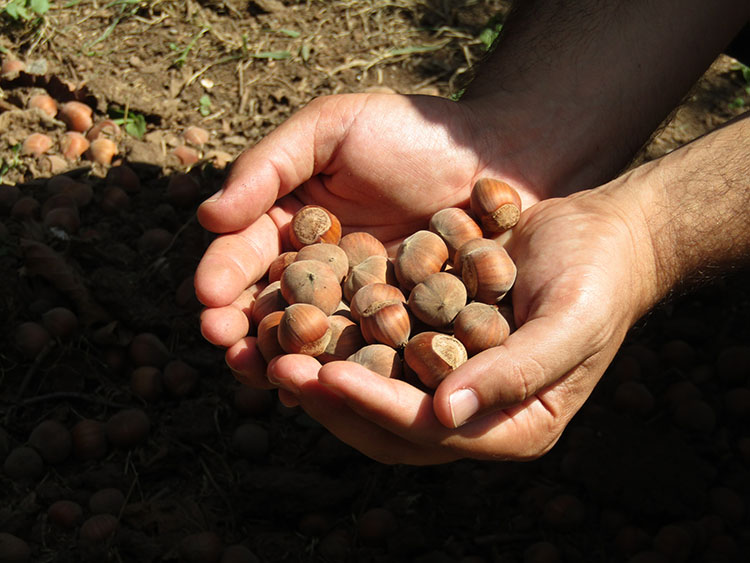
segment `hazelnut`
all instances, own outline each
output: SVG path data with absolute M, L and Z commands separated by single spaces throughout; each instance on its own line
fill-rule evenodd
M 87 141 L 93 141 L 102 136 L 115 141 L 121 137 L 121 130 L 117 123 L 109 118 L 96 123 L 86 134 Z
M 289 265 L 282 275 L 280 282 L 281 294 L 289 304 L 306 303 L 314 305 L 320 309 L 327 315 L 333 314 L 341 301 L 342 291 L 338 278 L 332 268 L 325 263 L 315 260 L 299 260 Z
M 100 137 L 91 142 L 88 151 L 88 155 L 91 160 L 99 164 L 107 166 L 111 164 L 113 158 L 118 152 L 118 148 L 114 141 L 103 137 Z
M 402 290 L 409 291 L 428 276 L 441 270 L 449 257 L 448 249 L 441 237 L 431 231 L 421 230 L 406 238 L 399 246 L 395 260 L 395 273 Z
M 318 356 L 318 360 L 323 363 L 338 360 L 344 360 L 361 348 L 366 345 L 358 325 L 347 317 L 335 314 L 329 317 L 329 322 L 331 329 L 331 335 L 330 340 L 323 353 Z
M 479 219 L 483 229 L 489 233 L 500 233 L 509 229 L 516 225 L 520 217 L 521 207 L 520 197 L 516 190 L 506 183 L 498 180 L 487 178 L 482 178 L 477 181 L 472 189 L 470 197 L 470 205 L 473 212 Z
M 98 421 L 91 419 L 84 419 L 75 424 L 71 430 L 73 450 L 76 457 L 82 460 L 87 460 L 100 459 L 106 455 L 108 446 L 104 425 Z
M 284 311 L 273 311 L 266 316 L 258 323 L 257 332 L 256 345 L 265 361 L 268 362 L 275 357 L 284 354 L 284 350 L 281 347 L 278 340 L 278 328 Z
M 408 299 L 408 304 L 411 311 L 416 317 L 430 327 L 442 329 L 448 327 L 456 316 L 466 305 L 467 291 L 462 281 L 452 274 L 445 272 L 438 272 L 429 276 L 413 288 Z
M 295 303 L 286 308 L 280 320 L 278 327 L 278 340 L 281 347 L 286 353 L 298 353 L 313 356 L 318 356 L 324 352 L 331 338 L 331 328 L 327 315 L 316 306 L 306 303 Z
M 28 442 L 41 456 L 45 463 L 54 465 L 62 462 L 70 455 L 72 448 L 72 437 L 70 431 L 59 421 L 52 419 L 48 419 L 38 424 L 30 434 Z
M 92 116 L 93 112 L 91 107 L 83 103 L 76 101 L 70 101 L 62 105 L 59 111 L 59 117 L 67 126 L 69 130 L 84 132 L 91 128 L 93 124 Z
M 454 321 L 454 336 L 463 343 L 470 357 L 484 350 L 500 345 L 509 336 L 510 328 L 507 321 L 495 306 L 479 302 L 471 302 L 459 312 Z
M 277 311 L 283 311 L 289 304 L 284 298 L 281 293 L 281 285 L 280 281 L 274 281 L 266 286 L 257 296 L 253 304 L 251 315 L 251 319 L 254 325 L 258 326 L 261 321 L 272 312 Z
M 348 258 L 350 270 L 371 256 L 381 256 L 388 259 L 387 249 L 376 237 L 366 232 L 361 231 L 350 233 L 342 237 L 338 245 L 343 249 Z
M 31 133 L 24 141 L 22 145 L 21 153 L 25 155 L 30 155 L 36 157 L 38 157 L 45 153 L 51 148 L 53 143 L 50 137 L 41 133 Z
M 89 545 L 93 545 L 102 544 L 114 536 L 119 527 L 119 522 L 117 518 L 110 514 L 96 514 L 89 517 L 81 526 L 79 532 L 79 537 L 82 543 Z
M 498 245 L 493 239 L 483 238 L 476 238 L 466 242 L 460 246 L 453 257 L 453 271 L 456 275 L 461 276 L 461 264 L 464 256 L 479 248 L 493 248 Z
M 199 148 L 209 141 L 210 134 L 207 130 L 198 126 L 188 126 L 183 133 L 183 137 L 185 141 Z
M 76 502 L 69 500 L 58 500 L 48 507 L 47 515 L 48 519 L 54 524 L 62 528 L 70 530 L 76 527 L 83 518 L 83 508 Z
M 364 339 L 368 344 L 379 343 L 385 344 L 394 348 L 402 348 L 408 340 L 411 330 L 411 324 L 408 312 L 402 302 L 398 300 L 376 302 L 361 312 L 360 326 Z
M 365 367 L 378 374 L 388 378 L 400 378 L 403 372 L 402 360 L 395 349 L 383 344 L 375 343 L 363 347 L 348 357 L 347 361 L 355 362 Z
M 375 283 L 395 284 L 396 280 L 393 265 L 388 258 L 379 255 L 375 255 L 366 259 L 361 262 L 351 270 L 344 281 L 343 288 L 344 297 L 349 300 L 364 286 Z
M 273 260 L 269 266 L 267 274 L 267 278 L 269 282 L 274 282 L 279 281 L 283 272 L 289 264 L 293 263 L 296 259 L 297 251 L 289 251 L 282 253 Z
M 148 436 L 151 426 L 149 417 L 143 410 L 135 408 L 122 410 L 112 415 L 106 423 L 105 428 L 106 435 L 110 442 L 116 446 L 128 449 L 137 445 L 144 441 Z
M 49 94 L 43 93 L 33 95 L 29 98 L 28 105 L 29 108 L 35 108 L 39 109 L 49 116 L 51 117 L 55 117 L 58 111 L 57 102 Z
M 357 291 L 350 300 L 350 310 L 353 321 L 359 321 L 361 317 L 362 312 L 375 303 L 383 301 L 400 301 L 405 303 L 406 299 L 401 291 L 398 287 L 384 283 L 372 283 L 364 286 Z
M 337 276 L 340 284 L 344 280 L 349 270 L 348 258 L 344 250 L 337 245 L 329 243 L 322 242 L 305 246 L 298 251 L 295 261 L 308 260 L 317 260 L 329 265 Z
M 289 227 L 289 235 L 292 246 L 297 250 L 307 245 L 319 242 L 327 242 L 337 245 L 341 237 L 341 226 L 338 218 L 326 209 L 317 205 L 306 205 L 297 211 L 292 218 Z
M 416 335 L 409 340 L 404 350 L 404 358 L 409 367 L 416 373 L 422 383 L 429 388 L 436 388 L 443 379 L 456 368 L 468 360 L 467 350 L 459 340 L 451 336 L 437 332 L 428 331 Z
M 63 155 L 67 160 L 74 161 L 81 157 L 90 147 L 90 143 L 82 133 L 75 131 L 69 131 L 64 133 L 60 141 L 60 147 Z
M 462 255 L 461 262 L 461 276 L 465 285 L 470 298 L 489 304 L 494 304 L 501 300 L 514 284 L 516 276 L 516 267 L 509 255 L 501 246 L 495 245 L 495 247 L 482 247 Z
M 433 214 L 429 223 L 429 230 L 439 235 L 447 245 L 450 259 L 453 260 L 457 251 L 462 245 L 470 240 L 482 237 L 482 231 L 479 225 L 463 209 L 454 207 L 443 209 Z

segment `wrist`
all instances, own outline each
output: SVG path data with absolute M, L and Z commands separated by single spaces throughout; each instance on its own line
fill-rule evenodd
M 747 172 L 750 162 L 750 114 L 746 114 L 739 119 L 657 160 L 637 168 L 602 189 L 618 199 L 630 201 L 629 212 L 635 225 L 632 229 L 635 246 L 642 257 L 643 278 L 651 281 L 642 295 L 642 306 L 647 310 L 675 289 L 683 289 L 708 280 L 730 268 L 747 265 L 750 261 L 750 192 L 747 188 Z

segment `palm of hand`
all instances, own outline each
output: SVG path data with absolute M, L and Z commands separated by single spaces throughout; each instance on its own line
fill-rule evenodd
M 346 442 L 373 458 L 388 462 L 433 463 L 464 457 L 526 459 L 540 456 L 556 442 L 567 423 L 590 394 L 640 310 L 641 274 L 631 224 L 621 210 L 595 194 L 589 193 L 560 200 L 548 200 L 526 210 L 508 246 L 520 270 L 512 297 L 519 328 L 504 344 L 475 356 L 445 379 L 432 397 L 401 381 L 387 380 L 349 362 L 335 362 L 321 367 L 313 358 L 292 355 L 280 358 L 268 368 L 273 379 L 293 403 L 297 403 Z M 482 411 L 467 423 L 454 430 L 448 397 L 453 391 L 468 387 L 475 389 L 481 398 Z

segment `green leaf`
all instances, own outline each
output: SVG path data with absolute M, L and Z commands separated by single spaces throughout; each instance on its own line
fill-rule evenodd
M 279 32 L 292 38 L 296 38 L 300 36 L 300 32 L 294 30 L 286 29 L 280 29 Z
M 208 116 L 211 112 L 211 101 L 209 96 L 204 94 L 199 100 L 199 113 L 204 117 Z
M 23 0 L 14 0 L 7 4 L 4 10 L 9 16 L 15 20 L 23 19 L 27 21 L 31 17 L 26 10 Z
M 309 44 L 305 43 L 301 46 L 300 51 L 300 55 L 303 61 L 306 62 L 309 60 L 311 52 L 311 48 L 310 48 Z
M 125 125 L 125 131 L 132 136 L 140 140 L 145 135 L 147 127 L 145 117 L 141 114 L 129 114 L 127 123 Z
M 31 0 L 29 4 L 30 8 L 38 15 L 41 16 L 45 14 L 49 9 L 49 4 L 48 0 Z
M 284 50 L 282 51 L 271 51 L 255 53 L 250 55 L 255 58 L 264 59 L 268 59 L 279 60 L 289 58 L 292 54 L 288 51 Z

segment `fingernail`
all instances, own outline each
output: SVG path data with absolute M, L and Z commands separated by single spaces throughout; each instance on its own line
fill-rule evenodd
M 209 198 L 202 203 L 211 203 L 216 201 L 221 198 L 222 195 L 224 190 L 220 189 L 214 194 Z
M 456 391 L 449 396 L 449 403 L 454 429 L 461 425 L 479 410 L 479 400 L 473 389 L 464 388 Z

